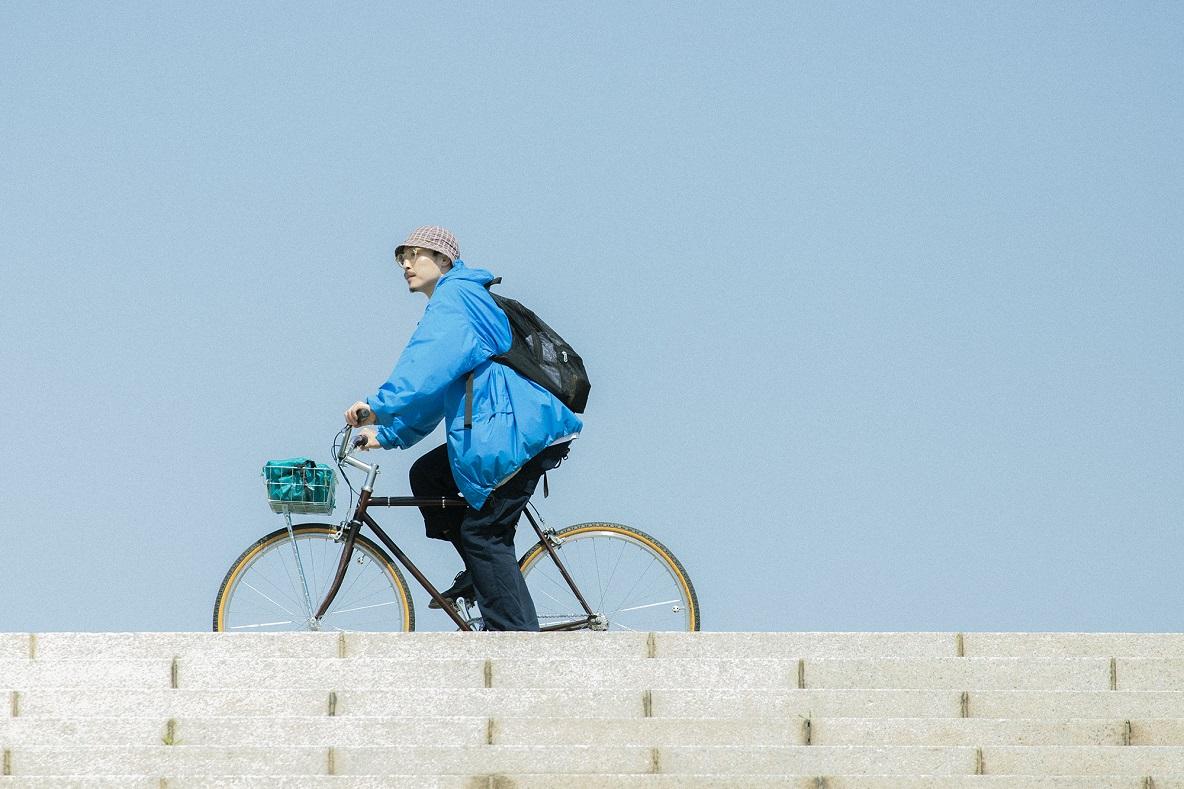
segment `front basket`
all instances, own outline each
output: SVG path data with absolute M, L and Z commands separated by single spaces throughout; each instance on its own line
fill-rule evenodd
M 289 460 L 270 461 L 263 468 L 269 506 L 273 512 L 299 514 L 327 514 L 333 511 L 335 502 L 336 474 L 331 467 L 302 458 L 297 458 Z

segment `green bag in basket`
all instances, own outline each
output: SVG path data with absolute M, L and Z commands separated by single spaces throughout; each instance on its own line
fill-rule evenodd
M 263 475 L 266 482 L 268 499 L 274 509 L 281 508 L 285 505 L 294 505 L 294 511 L 301 505 L 314 505 L 318 509 L 331 510 L 334 502 L 335 474 L 331 467 L 303 457 L 268 461 L 263 468 Z

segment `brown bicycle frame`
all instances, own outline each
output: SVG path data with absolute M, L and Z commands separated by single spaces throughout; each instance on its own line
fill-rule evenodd
M 468 507 L 467 501 L 460 498 L 374 497 L 369 490 L 363 490 L 353 516 L 344 535 L 344 545 L 334 579 L 315 616 L 317 622 L 324 616 L 342 585 L 354 548 L 356 538 L 363 524 L 367 525 L 401 564 L 405 567 L 424 589 L 462 630 L 471 631 L 472 627 L 459 613 L 453 605 L 449 605 L 427 578 L 367 512 L 369 507 Z M 585 611 L 585 618 L 542 627 L 542 631 L 580 630 L 587 627 L 597 618 L 556 553 L 551 541 L 541 528 L 527 508 L 524 512 L 545 549 Z

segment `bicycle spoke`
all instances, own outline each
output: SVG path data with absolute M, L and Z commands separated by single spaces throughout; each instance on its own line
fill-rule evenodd
M 308 577 L 304 565 L 303 557 L 301 555 L 299 541 L 292 540 L 292 548 L 293 560 L 296 566 L 296 570 L 300 583 L 299 590 L 303 592 L 303 603 L 306 607 L 309 619 L 311 620 L 314 612 L 313 605 L 307 579 Z
M 651 560 L 642 573 L 635 581 L 633 585 L 623 598 L 622 602 L 628 601 L 631 597 L 634 590 L 648 572 L 657 561 L 656 557 L 651 557 Z
M 309 570 L 311 574 L 308 577 L 312 579 L 312 585 L 309 591 L 310 598 L 316 597 L 318 585 L 317 579 L 321 577 L 317 572 L 316 553 L 314 546 L 309 546 L 308 550 L 310 565 Z M 310 605 L 315 613 L 317 606 L 322 598 L 318 599 L 310 599 Z M 306 586 L 308 580 L 306 577 Z
M 347 569 L 347 583 L 336 595 L 334 601 L 335 605 L 348 605 L 365 601 L 394 591 L 375 560 L 360 543 L 355 543 L 354 556 L 366 559 L 365 564 L 354 566 L 352 557 Z M 324 580 L 318 595 L 317 604 L 321 603 L 327 595 L 336 571 L 335 565 L 330 572 L 328 563 L 323 563 L 324 573 Z M 326 613 L 326 617 L 367 609 L 375 606 L 357 605 L 351 608 L 332 608 Z M 388 582 L 374 589 L 376 574 Z M 330 537 L 321 540 L 323 547 L 334 543 Z
M 370 609 L 392 605 L 396 605 L 397 601 L 388 601 L 388 602 L 356 607 L 342 610 L 330 611 L 327 615 L 349 613 L 361 610 Z
M 234 625 L 230 629 L 243 629 L 250 628 L 269 627 L 289 624 L 293 624 L 293 621 L 289 620 L 285 621 L 280 621 L 256 624 Z
M 296 593 L 297 600 L 300 598 L 300 587 L 295 580 L 289 567 L 287 558 L 285 555 L 286 551 L 281 549 L 278 554 L 279 561 L 288 579 L 290 588 Z M 304 605 L 303 600 L 299 605 Z M 309 614 L 311 618 L 311 612 Z
M 563 603 L 552 595 L 544 590 L 540 590 L 542 594 L 546 595 L 546 596 L 552 600 L 558 605 L 563 605 Z
M 548 581 L 557 588 L 570 594 L 571 592 L 570 586 L 564 581 L 561 582 L 560 579 L 546 570 L 539 570 L 539 577 Z
M 291 586 L 291 579 L 289 575 L 289 589 L 284 588 L 274 581 L 266 571 L 262 572 L 256 573 L 254 577 L 270 586 L 274 591 L 274 593 L 286 600 L 292 605 L 297 608 L 301 607 L 301 603 L 289 593 L 295 590 Z M 261 558 L 257 565 L 261 568 L 265 566 L 269 567 L 273 566 L 277 563 L 270 554 Z M 281 569 L 287 570 L 282 563 L 282 558 L 280 561 Z
M 274 600 L 249 583 L 244 581 L 243 585 L 255 592 L 266 599 L 278 608 L 279 608 L 290 616 L 294 617 L 298 616 Z
M 280 587 L 269 578 L 265 576 L 260 576 L 256 580 L 262 582 L 260 585 L 268 585 L 280 599 L 287 601 L 292 608 L 300 608 L 299 602 L 293 599 Z M 281 604 L 277 600 L 273 602 L 282 610 L 292 616 L 296 616 L 290 608 Z M 266 597 L 262 590 L 258 588 L 257 592 Z
M 561 547 L 556 552 L 578 588 L 584 591 L 600 619 L 584 622 L 585 627 L 637 632 L 689 629 L 696 623 L 692 597 L 681 570 L 656 542 L 633 530 L 607 523 L 602 530 L 596 524 L 558 532 Z M 558 569 L 547 553 L 540 552 L 534 554 L 525 569 L 528 584 L 541 622 L 585 619 L 580 613 L 564 613 L 578 608 L 571 586 L 558 577 Z
M 615 563 L 611 575 L 610 573 L 608 584 L 611 585 L 612 581 L 615 577 L 628 543 L 622 541 L 616 562 Z M 604 593 L 602 593 L 600 602 L 598 604 L 600 608 L 603 608 L 604 602 Z
M 603 583 L 601 580 L 600 568 L 595 540 L 592 544 L 593 550 L 593 562 L 596 573 L 598 587 L 600 594 L 598 605 L 598 607 L 602 607 L 604 598 L 605 588 Z
M 337 596 L 338 600 L 347 598 L 362 576 L 362 572 L 349 573 L 351 568 L 347 566 L 346 575 L 345 577 L 349 584 L 340 589 Z
M 681 602 L 678 598 L 671 600 L 635 606 L 629 608 L 619 609 L 616 610 L 612 613 L 622 613 L 660 606 L 674 604 Z
M 321 578 L 320 582 L 317 586 L 314 604 L 319 607 L 320 603 L 324 600 L 335 573 L 335 564 L 330 559 L 328 555 L 329 549 L 334 543 L 331 539 L 320 540 L 321 555 L 323 571 L 318 576 L 314 568 L 314 578 Z
M 330 590 L 340 562 L 332 532 L 317 525 L 310 527 L 295 526 L 295 538 L 284 532 L 267 544 L 242 567 L 235 570 L 237 580 L 225 593 L 228 599 L 218 608 L 222 613 L 216 623 L 216 629 L 291 630 L 323 629 L 333 631 L 407 629 L 407 601 L 396 568 L 373 545 L 359 541 L 354 544 L 354 556 L 347 565 L 345 581 L 335 597 L 333 605 L 319 624 L 300 613 L 309 603 L 302 598 L 296 555 L 298 550 L 309 594 L 316 594 L 313 605 L 322 603 Z M 271 617 L 281 612 L 290 619 L 272 621 Z

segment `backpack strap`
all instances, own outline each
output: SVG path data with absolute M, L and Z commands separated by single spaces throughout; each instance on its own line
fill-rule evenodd
M 464 429 L 471 429 L 472 425 L 473 397 L 473 390 L 474 372 L 471 370 L 466 379 L 466 391 L 465 416 Z M 487 290 L 493 286 L 501 283 L 502 277 L 496 277 L 484 286 Z
M 466 391 L 465 416 L 464 429 L 471 429 L 472 425 L 473 399 L 473 392 L 474 372 L 471 370 L 466 379 Z

